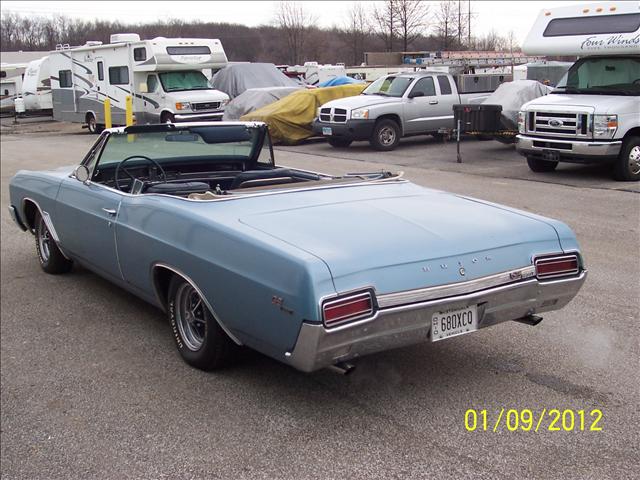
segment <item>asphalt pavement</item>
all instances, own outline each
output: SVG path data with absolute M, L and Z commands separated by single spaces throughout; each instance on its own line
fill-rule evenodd
M 455 162 L 455 146 L 424 137 L 406 140 L 394 153 L 372 152 L 365 143 L 337 150 L 322 142 L 275 149 L 278 163 L 331 173 L 403 169 L 406 178 L 425 186 L 465 194 L 560 219 L 575 229 L 590 273 L 579 296 L 563 310 L 547 314 L 536 328 L 513 322 L 434 344 L 427 343 L 361 358 L 354 373 L 345 377 L 327 370 L 305 374 L 256 353 L 245 352 L 238 366 L 211 374 L 188 367 L 175 350 L 168 323 L 160 311 L 80 267 L 63 276 L 46 275 L 38 267 L 33 236 L 16 229 L 8 214 L 8 181 L 18 169 L 42 169 L 78 163 L 94 139 L 76 125 L 44 124 L 14 127 L 4 125 L 1 135 L 1 320 L 0 324 L 1 396 L 1 470 L 3 479 L 120 479 L 124 478 L 291 479 L 519 478 L 608 479 L 636 478 L 640 467 L 640 374 L 639 322 L 640 316 L 640 186 L 614 182 L 606 168 L 563 165 L 553 174 L 532 174 L 512 147 L 493 142 L 464 141 L 462 165 Z M 586 431 L 549 430 L 549 418 L 538 429 L 510 431 L 504 423 L 492 431 L 501 409 L 531 410 L 534 415 L 553 409 L 587 411 Z M 467 409 L 487 410 L 488 428 L 484 431 L 481 414 L 475 432 L 464 428 Z M 591 431 L 593 409 L 601 410 L 600 431 Z

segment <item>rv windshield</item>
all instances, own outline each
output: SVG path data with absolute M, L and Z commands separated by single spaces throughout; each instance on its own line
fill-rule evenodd
M 363 95 L 378 95 L 396 97 L 402 97 L 408 86 L 414 79 L 410 77 L 388 76 L 379 78 L 363 91 Z
M 615 95 L 625 95 L 636 96 L 640 95 L 640 59 L 631 57 L 611 57 L 607 58 L 597 57 L 586 57 L 572 65 L 565 76 L 561 79 L 554 93 Z
M 207 78 L 205 76 L 201 71 L 192 70 L 188 71 L 163 72 L 159 74 L 160 81 L 165 92 L 171 92 L 193 90 L 201 90 L 210 89 Z

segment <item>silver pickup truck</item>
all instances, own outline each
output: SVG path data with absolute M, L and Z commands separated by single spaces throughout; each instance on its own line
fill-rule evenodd
M 367 87 L 360 95 L 331 101 L 321 106 L 313 123 L 314 133 L 325 137 L 333 147 L 348 147 L 354 140 L 368 140 L 374 149 L 388 151 L 396 148 L 401 137 L 413 135 L 430 134 L 437 136 L 443 131 L 454 128 L 453 106 L 462 103 L 481 103 L 489 94 L 488 92 L 459 94 L 457 86 L 452 75 L 440 72 L 421 71 L 388 75 L 380 78 Z

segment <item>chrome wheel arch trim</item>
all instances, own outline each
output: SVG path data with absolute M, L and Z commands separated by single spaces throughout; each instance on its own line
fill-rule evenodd
M 62 245 L 61 245 L 59 237 L 48 212 L 44 211 L 40 206 L 38 202 L 32 198 L 28 197 L 23 197 L 21 209 L 27 228 L 34 234 L 36 226 L 29 223 L 26 213 L 26 206 L 27 202 L 33 203 L 40 214 L 51 236 L 61 253 L 68 261 L 72 259 L 66 254 Z
M 170 271 L 179 276 L 189 283 L 202 299 L 204 303 L 211 313 L 218 324 L 234 343 L 241 346 L 242 342 L 233 334 L 220 318 L 220 317 L 213 308 L 209 301 L 204 295 L 201 290 L 191 278 L 179 269 L 163 262 L 155 262 L 151 268 L 152 282 L 156 298 L 161 306 L 166 311 L 168 299 L 167 302 L 163 301 L 163 297 L 160 293 L 156 275 L 158 269 L 165 269 Z

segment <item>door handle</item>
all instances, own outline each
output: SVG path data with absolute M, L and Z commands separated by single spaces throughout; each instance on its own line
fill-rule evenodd
M 430 106 L 431 105 L 435 105 L 438 104 L 438 100 L 433 100 L 429 101 Z
M 107 213 L 107 214 L 111 216 L 115 216 L 117 212 L 116 209 L 102 208 L 103 211 Z

